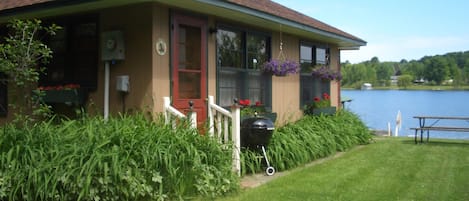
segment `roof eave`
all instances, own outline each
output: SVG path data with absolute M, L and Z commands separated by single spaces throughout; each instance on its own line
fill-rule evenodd
M 225 1 L 213 0 L 195 0 L 200 2 L 214 6 L 236 11 L 241 13 L 259 18 L 276 23 L 282 25 L 282 31 L 288 32 L 286 31 L 290 30 L 293 32 L 305 32 L 316 35 L 320 36 L 329 41 L 334 42 L 338 45 L 339 48 L 358 48 L 366 45 L 366 41 L 362 40 L 358 40 L 350 38 L 334 33 L 329 32 L 313 27 L 300 23 L 267 13 L 259 11 L 246 7 L 245 7 Z
M 13 18 L 20 18 L 24 19 L 31 18 L 44 18 L 59 15 L 64 15 L 72 13 L 81 12 L 112 7 L 138 3 L 144 2 L 155 1 L 155 0 L 93 0 L 64 0 L 60 1 L 53 1 L 22 7 L 18 7 L 0 11 L 0 23 L 4 23 Z
M 13 15 L 0 15 L 0 23 L 4 22 L 13 16 L 22 18 L 35 17 L 46 17 L 50 16 L 90 10 L 145 2 L 157 2 L 176 7 L 230 19 L 242 21 L 244 23 L 253 25 L 272 30 L 281 25 L 279 31 L 292 34 L 297 35 L 305 39 L 314 39 L 337 45 L 339 49 L 359 49 L 360 46 L 366 46 L 366 41 L 354 38 L 347 37 L 339 34 L 326 31 L 294 21 L 237 4 L 231 3 L 227 1 L 211 0 L 181 0 L 177 1 L 159 0 L 102 0 L 98 1 L 94 0 L 69 0 L 60 2 L 68 4 L 57 4 L 51 7 L 43 6 L 32 10 L 25 9 L 20 12 Z M 237 19 L 241 16 L 244 19 Z

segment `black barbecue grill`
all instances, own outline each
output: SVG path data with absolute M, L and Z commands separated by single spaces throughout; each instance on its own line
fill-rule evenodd
M 269 142 L 272 137 L 274 129 L 274 125 L 271 119 L 261 117 L 254 117 L 245 119 L 241 123 L 241 146 L 251 150 L 262 151 L 262 153 L 267 165 L 266 174 L 270 176 L 274 174 L 275 170 L 270 164 L 266 154 L 266 148 Z

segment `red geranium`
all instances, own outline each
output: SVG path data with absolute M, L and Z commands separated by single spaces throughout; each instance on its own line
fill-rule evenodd
M 261 101 L 256 101 L 254 105 L 251 105 L 251 101 L 248 99 L 243 99 L 239 100 L 239 105 L 242 106 L 241 109 L 241 115 L 244 116 L 251 116 L 255 114 L 255 113 L 260 114 L 264 113 L 266 112 L 264 107 Z
M 49 86 L 40 86 L 36 89 L 43 91 L 60 90 L 67 90 L 76 89 L 80 88 L 80 85 L 78 84 L 67 84 L 65 85 Z
M 331 102 L 330 101 L 330 95 L 328 93 L 323 93 L 322 98 L 322 99 L 319 97 L 314 97 L 312 105 L 313 108 L 319 108 L 330 107 Z
M 249 106 L 250 104 L 250 100 L 248 99 L 244 99 L 246 100 L 241 99 L 240 101 L 239 99 L 239 104 L 242 106 Z

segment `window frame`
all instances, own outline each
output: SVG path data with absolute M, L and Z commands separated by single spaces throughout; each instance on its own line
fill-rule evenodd
M 47 36 L 44 42 L 50 46 L 53 51 L 53 58 L 45 67 L 46 74 L 42 74 L 38 82 L 40 86 L 52 86 L 70 84 L 79 84 L 81 88 L 91 91 L 96 91 L 98 84 L 99 48 L 100 36 L 100 23 L 99 14 L 95 13 L 86 13 L 77 15 L 54 17 L 45 20 L 46 24 L 57 24 L 63 28 L 58 32 L 64 35 Z M 88 26 L 89 30 L 82 28 Z M 82 40 L 87 42 L 76 42 Z M 79 64 L 75 61 L 80 61 Z
M 303 109 L 305 105 L 309 104 L 316 97 L 322 98 L 322 94 L 326 93 L 330 94 L 330 81 L 327 82 L 323 81 L 319 78 L 313 77 L 311 74 L 312 67 L 311 69 L 303 69 L 303 63 L 306 59 L 302 59 L 302 53 L 303 47 L 311 47 L 311 61 L 310 65 L 313 67 L 319 65 L 330 65 L 330 48 L 326 45 L 321 44 L 321 43 L 305 41 L 300 41 L 299 46 L 299 60 L 302 67 L 300 74 L 300 96 L 299 98 L 300 108 Z M 325 61 L 320 63 L 317 57 L 317 49 L 324 49 L 325 55 Z
M 222 100 L 221 95 L 222 97 L 221 89 L 222 85 L 221 80 L 223 78 L 222 71 L 228 73 L 232 73 L 240 77 L 235 78 L 235 93 L 240 93 L 238 99 L 249 99 L 254 102 L 249 96 L 251 90 L 256 90 L 256 88 L 251 88 L 247 78 L 251 76 L 257 76 L 261 78 L 262 87 L 257 89 L 264 91 L 258 94 L 266 100 L 261 101 L 267 111 L 271 111 L 272 105 L 272 77 L 263 73 L 260 69 L 261 62 L 258 61 L 258 67 L 250 67 L 249 56 L 250 53 L 248 49 L 248 36 L 252 35 L 264 37 L 266 40 L 265 48 L 266 60 L 271 59 L 272 51 L 271 45 L 272 41 L 271 33 L 263 32 L 246 27 L 240 27 L 221 23 L 217 25 L 217 33 L 222 30 L 237 32 L 241 34 L 241 58 L 242 56 L 241 68 L 221 66 L 218 38 L 216 40 L 216 71 L 217 79 L 216 83 L 217 97 L 217 102 L 219 105 Z M 227 108 L 230 105 L 220 105 Z M 239 82 L 241 86 L 237 86 Z

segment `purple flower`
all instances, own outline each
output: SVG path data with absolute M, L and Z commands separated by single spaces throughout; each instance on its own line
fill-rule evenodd
M 324 80 L 338 80 L 338 81 L 342 79 L 342 76 L 340 72 L 336 72 L 331 69 L 327 66 L 320 66 L 322 67 L 315 68 L 312 72 L 312 76 L 317 77 Z
M 281 76 L 285 76 L 289 74 L 297 74 L 299 71 L 299 65 L 296 61 L 288 60 L 282 61 L 274 59 L 269 60 L 271 61 L 265 63 L 262 68 L 264 72 L 274 74 L 272 75 Z

